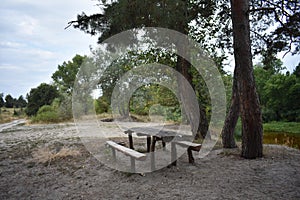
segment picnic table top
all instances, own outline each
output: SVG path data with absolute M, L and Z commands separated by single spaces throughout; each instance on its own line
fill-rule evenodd
M 174 130 L 169 130 L 161 128 L 153 127 L 134 127 L 129 129 L 124 133 L 131 133 L 135 132 L 137 135 L 138 136 L 149 136 L 164 137 L 179 136 L 179 137 L 183 134 L 178 134 L 178 132 Z

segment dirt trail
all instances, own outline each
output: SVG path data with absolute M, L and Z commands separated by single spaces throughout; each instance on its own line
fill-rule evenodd
M 8 129 L 21 124 L 23 124 L 27 121 L 24 119 L 18 119 L 20 120 L 15 120 L 11 122 L 2 124 L 0 124 L 0 132 L 1 132 L 6 129 Z
M 264 145 L 264 158 L 252 160 L 242 159 L 239 155 L 241 149 L 230 150 L 216 149 L 203 159 L 195 159 L 195 165 L 188 164 L 186 154 L 178 160 L 178 167 L 165 168 L 155 172 L 142 175 L 138 174 L 129 174 L 111 169 L 100 163 L 88 152 L 77 136 L 75 124 L 65 124 L 13 126 L 0 132 L 0 199 L 133 199 L 216 199 L 300 199 L 300 151 L 286 147 L 275 145 Z M 60 149 L 65 148 L 79 151 L 80 155 L 63 157 L 40 163 L 34 159 L 34 151 L 45 148 L 56 154 Z

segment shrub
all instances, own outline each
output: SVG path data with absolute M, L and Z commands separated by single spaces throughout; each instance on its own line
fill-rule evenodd
M 73 115 L 72 110 L 72 97 L 67 95 L 63 95 L 58 101 L 57 104 L 56 109 L 61 120 L 67 120 L 72 119 Z M 57 102 L 55 100 L 52 105 L 55 107 L 53 104 Z
M 60 95 L 59 94 L 55 86 L 42 83 L 41 85 L 36 88 L 31 89 L 30 93 L 27 96 L 28 102 L 27 106 L 26 111 L 25 111 L 28 116 L 32 116 L 36 115 L 39 109 L 44 105 L 51 105 L 51 104 L 55 98 L 56 98 Z
M 102 98 L 102 97 L 94 101 L 94 105 L 96 113 L 97 114 L 107 113 L 109 110 L 109 103 L 104 99 L 106 98 Z
M 46 105 L 44 106 L 42 106 L 38 111 L 36 116 L 32 117 L 32 122 L 38 122 L 55 123 L 60 121 L 60 119 L 58 113 L 52 106 Z

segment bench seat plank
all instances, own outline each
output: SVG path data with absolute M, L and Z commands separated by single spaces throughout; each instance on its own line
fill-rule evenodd
M 116 143 L 112 141 L 107 141 L 106 143 L 113 148 L 123 153 L 128 156 L 135 158 L 137 160 L 144 160 L 146 159 L 146 155 L 142 153 L 136 151 L 123 146 Z
M 174 143 L 175 143 L 182 146 L 187 147 L 199 147 L 202 145 L 200 144 L 187 141 L 174 141 Z

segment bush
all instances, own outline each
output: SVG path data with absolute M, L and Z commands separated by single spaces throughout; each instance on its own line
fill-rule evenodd
M 72 119 L 73 115 L 72 110 L 72 97 L 68 95 L 62 95 L 58 100 L 58 98 L 53 101 L 52 106 L 56 109 L 61 120 L 67 120 Z
M 102 98 L 102 97 L 94 101 L 94 105 L 96 113 L 97 114 L 107 113 L 109 111 L 109 107 L 110 107 L 108 102 L 104 99 L 106 98 Z
M 264 123 L 277 120 L 275 111 L 271 109 L 269 109 L 265 107 L 263 107 L 262 110 L 262 118 Z
M 51 105 L 54 99 L 58 97 L 60 95 L 59 94 L 55 86 L 42 83 L 41 85 L 36 88 L 31 89 L 30 93 L 27 96 L 28 102 L 27 107 L 25 111 L 28 116 L 32 116 L 36 115 L 38 111 L 42 106 L 47 105 Z
M 19 116 L 21 114 L 19 112 L 14 109 L 13 112 L 13 116 Z
M 180 107 L 167 107 L 166 110 L 166 120 L 168 120 L 176 122 L 180 122 L 182 120 L 182 116 L 180 115 L 182 115 Z
M 38 111 L 36 116 L 32 117 L 32 122 L 39 122 L 54 123 L 59 122 L 61 120 L 59 116 L 57 111 L 51 106 L 47 105 L 43 106 L 38 110 Z

